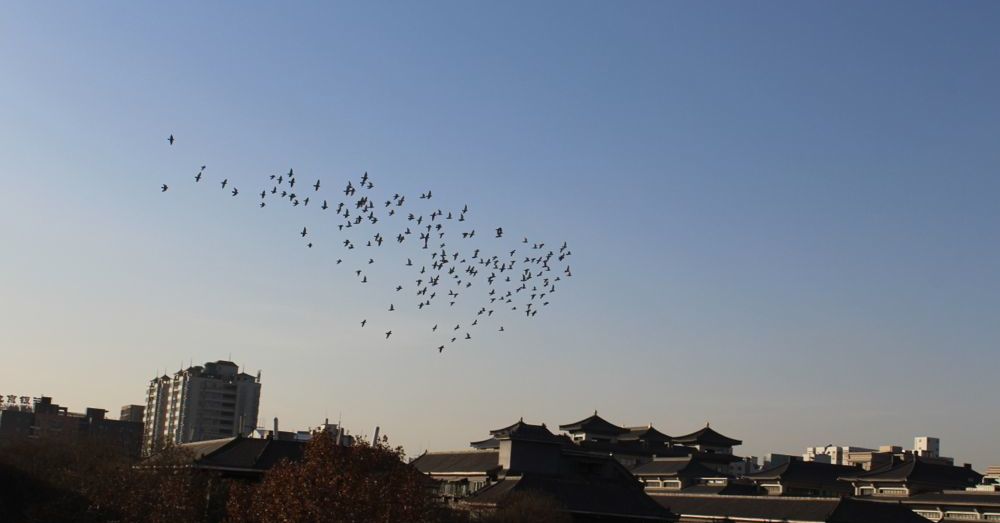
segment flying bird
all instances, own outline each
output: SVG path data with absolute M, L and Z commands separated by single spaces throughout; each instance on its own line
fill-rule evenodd
M 320 180 L 317 180 L 315 184 L 313 186 L 315 191 L 318 191 L 321 185 Z
M 304 226 L 302 230 L 300 233 L 301 236 L 304 237 L 307 235 L 307 228 L 305 227 Z
M 224 189 L 228 183 L 228 179 L 224 179 L 221 183 L 221 187 Z
M 161 192 L 166 192 L 168 190 L 168 186 L 165 184 L 164 183 L 161 187 Z
M 173 135 L 171 134 L 168 138 L 167 140 L 168 142 L 171 146 L 174 144 L 175 140 Z

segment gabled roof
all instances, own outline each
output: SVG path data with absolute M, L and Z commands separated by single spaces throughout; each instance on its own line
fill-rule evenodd
M 850 474 L 846 474 L 840 478 L 849 481 L 898 482 L 911 482 L 934 486 L 944 489 L 958 489 L 977 484 L 981 481 L 982 475 L 969 468 L 927 462 L 917 457 L 905 461 L 887 466 L 873 471 Z
M 742 496 L 694 495 L 681 493 L 653 494 L 653 499 L 674 513 L 686 516 L 708 516 L 716 518 L 741 518 L 765 520 L 834 523 L 927 523 L 926 519 L 919 516 L 903 505 L 882 503 L 844 498 L 794 498 L 774 496 Z
M 478 441 L 470 442 L 470 447 L 477 449 L 499 449 L 499 441 L 496 437 L 490 436 L 492 437 L 482 440 Z
M 629 427 L 627 433 L 624 433 L 619 436 L 619 441 L 630 441 L 635 440 L 656 443 L 668 443 L 673 440 L 670 436 L 659 431 L 651 425 L 640 427 Z
M 615 425 L 605 420 L 597 415 L 597 410 L 593 415 L 577 422 L 559 426 L 559 429 L 571 433 L 577 433 L 579 432 L 606 435 L 618 435 L 628 433 L 629 429 Z
M 686 435 L 673 437 L 675 443 L 686 445 L 704 445 L 720 447 L 729 447 L 741 445 L 742 441 L 725 436 L 706 425 L 704 428 Z
M 491 435 L 498 440 L 507 439 L 523 441 L 530 441 L 563 444 L 564 440 L 558 437 L 551 432 L 544 425 L 535 425 L 524 423 L 522 419 L 509 426 L 489 431 Z
M 794 460 L 767 469 L 744 475 L 748 479 L 756 481 L 779 481 L 783 484 L 809 488 L 820 488 L 849 490 L 851 485 L 838 479 L 843 475 L 856 473 L 860 470 L 856 467 L 816 462 L 809 462 Z
M 475 450 L 471 451 L 445 452 L 428 452 L 416 458 L 411 464 L 419 471 L 426 474 L 486 474 L 500 469 L 499 460 L 499 452 L 494 450 Z
M 295 441 L 235 437 L 224 439 L 185 444 L 180 446 L 192 450 L 195 455 L 194 468 L 248 472 L 260 472 L 269 469 L 284 459 L 295 461 L 303 457 L 305 442 Z
M 501 503 L 509 496 L 517 492 L 529 491 L 540 492 L 553 498 L 561 505 L 566 512 L 587 517 L 600 517 L 621 518 L 625 520 L 673 521 L 670 514 L 644 493 L 641 487 L 610 481 L 591 481 L 532 475 L 508 477 L 478 491 L 463 503 L 472 506 L 494 507 Z
M 703 465 L 691 457 L 683 458 L 656 459 L 650 462 L 640 465 L 632 470 L 632 474 L 636 476 L 662 476 L 688 478 L 696 479 L 705 478 L 725 478 L 729 476 L 707 467 Z

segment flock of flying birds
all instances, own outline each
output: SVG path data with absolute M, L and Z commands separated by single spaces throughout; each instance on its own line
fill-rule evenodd
M 531 241 L 526 237 L 511 244 L 502 227 L 479 233 L 467 223 L 468 205 L 456 210 L 443 210 L 432 204 L 432 190 L 419 194 L 416 206 L 400 193 L 376 198 L 376 184 L 367 172 L 332 191 L 319 179 L 300 183 L 292 168 L 286 173 L 270 174 L 265 184 L 254 197 L 260 210 L 277 204 L 303 210 L 314 209 L 336 225 L 338 247 L 344 254 L 334 262 L 338 266 L 355 262 L 352 274 L 360 284 L 369 284 L 367 268 L 376 263 L 376 257 L 391 251 L 382 244 L 407 246 L 417 254 L 396 261 L 404 271 L 404 281 L 394 283 L 388 291 L 393 297 L 387 308 L 388 312 L 395 313 L 409 306 L 419 311 L 447 308 L 449 315 L 465 319 L 426 327 L 441 339 L 436 348 L 440 354 L 449 344 L 472 339 L 472 334 L 490 324 L 493 332 L 505 332 L 501 319 L 515 315 L 532 318 L 548 306 L 559 285 L 573 275 L 568 261 L 572 253 L 565 242 L 558 246 L 546 247 L 547 243 Z M 227 179 L 209 181 L 204 164 L 192 177 L 195 184 L 216 184 L 233 199 L 244 194 Z M 307 249 L 322 240 L 304 226 L 297 232 Z M 476 247 L 471 239 L 484 237 L 494 247 Z M 358 318 L 362 329 L 370 324 L 367 318 Z M 393 336 L 393 329 L 383 332 L 386 340 Z M 164 194 L 170 189 L 165 182 L 160 188 Z M 176 141 L 171 134 L 167 140 L 172 147 Z

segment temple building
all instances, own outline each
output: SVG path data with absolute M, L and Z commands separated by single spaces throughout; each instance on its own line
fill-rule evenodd
M 841 465 L 837 465 L 813 461 L 790 460 L 767 469 L 746 475 L 745 478 L 758 485 L 767 495 L 835 497 L 849 496 L 854 492 L 850 483 L 841 479 L 841 476 L 853 474 L 861 471 L 859 468 Z
M 551 497 L 576 521 L 676 521 L 672 516 L 644 493 L 643 487 L 624 466 L 606 453 L 590 452 L 576 444 L 570 437 L 553 434 L 545 425 L 528 424 L 521 420 L 511 425 L 490 431 L 490 438 L 470 443 L 472 450 L 453 452 L 426 452 L 411 463 L 418 470 L 438 481 L 440 494 L 454 506 L 476 514 L 492 512 L 512 495 L 522 491 L 535 491 Z
M 885 496 L 902 497 L 931 492 L 939 492 L 973 487 L 981 482 L 983 476 L 969 467 L 961 467 L 930 462 L 915 456 L 872 471 L 860 470 L 853 474 L 846 474 L 840 478 L 853 486 L 855 496 Z

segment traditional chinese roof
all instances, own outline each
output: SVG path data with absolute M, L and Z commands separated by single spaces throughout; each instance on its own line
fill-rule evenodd
M 509 439 L 523 441 L 529 441 L 564 444 L 564 440 L 548 430 L 544 424 L 540 425 L 536 425 L 525 423 L 522 419 L 509 426 L 489 431 L 496 440 Z M 476 443 L 483 443 L 490 440 L 484 440 L 484 442 L 473 442 Z
M 551 497 L 567 512 L 589 518 L 609 518 L 620 520 L 674 521 L 670 513 L 645 494 L 640 486 L 621 482 L 573 479 L 534 475 L 508 477 L 479 491 L 462 503 L 474 507 L 495 507 L 514 493 L 527 491 L 538 492 Z
M 842 475 L 855 473 L 860 470 L 856 467 L 816 462 L 809 462 L 793 460 L 767 469 L 745 475 L 746 478 L 756 481 L 779 481 L 783 484 L 797 487 L 849 491 L 851 486 L 847 483 L 839 480 Z
M 474 450 L 470 451 L 446 452 L 427 452 L 413 460 L 411 464 L 419 471 L 426 474 L 486 474 L 500 469 L 499 460 L 499 452 L 492 450 Z
M 843 475 L 841 479 L 848 481 L 890 482 L 897 483 L 918 483 L 944 489 L 959 489 L 977 484 L 981 481 L 982 475 L 969 468 L 927 462 L 917 457 L 902 462 L 890 465 L 876 470 Z
M 725 436 L 716 431 L 706 424 L 704 428 L 686 435 L 673 437 L 673 442 L 678 444 L 687 445 L 703 445 L 719 447 L 729 447 L 741 445 L 742 441 Z
M 598 416 L 596 410 L 593 415 L 577 422 L 559 426 L 559 429 L 571 433 L 586 433 L 608 435 L 615 436 L 628 433 L 629 429 L 615 425 Z
M 656 494 L 652 496 L 655 501 L 675 514 L 705 518 L 741 518 L 766 521 L 791 521 L 817 523 L 927 523 L 926 519 L 919 516 L 903 505 L 865 501 L 848 498 L 808 498 L 769 496 L 741 496 L 709 494 L 703 495 L 681 493 Z
M 260 472 L 269 469 L 283 459 L 294 461 L 302 459 L 305 442 L 280 440 L 235 437 L 179 445 L 190 450 L 194 455 L 195 460 L 193 464 L 194 468 L 238 472 Z
M 659 431 L 651 425 L 640 427 L 629 427 L 627 433 L 621 434 L 618 438 L 619 441 L 630 441 L 635 440 L 654 443 L 668 443 L 673 440 L 670 436 Z
M 658 476 L 676 477 L 697 479 L 704 478 L 725 478 L 729 476 L 707 467 L 691 457 L 683 458 L 656 459 L 652 461 L 638 466 L 632 470 L 632 474 L 636 476 Z

